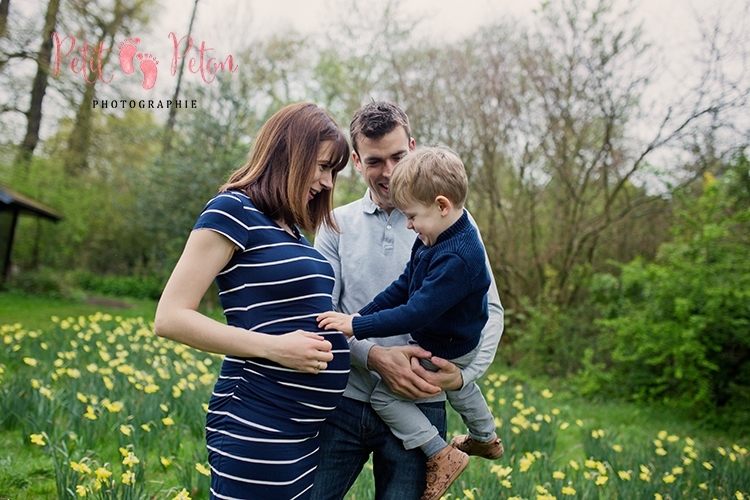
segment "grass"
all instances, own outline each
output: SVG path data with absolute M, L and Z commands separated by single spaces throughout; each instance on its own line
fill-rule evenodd
M 69 472 L 69 461 L 85 462 L 112 470 L 119 493 L 105 498 L 126 498 L 120 477 L 128 468 L 120 465 L 122 446 L 134 451 L 141 458 L 140 470 L 148 485 L 160 484 L 158 497 L 170 498 L 185 485 L 199 499 L 208 479 L 197 474 L 195 464 L 205 463 L 201 407 L 212 385 L 199 384 L 193 354 L 180 346 L 162 343 L 147 330 L 155 309 L 155 302 L 124 299 L 129 307 L 114 307 L 112 298 L 94 304 L 0 292 L 0 326 L 21 323 L 25 328 L 9 328 L 0 339 L 0 392 L 5 398 L 0 407 L 13 410 L 0 418 L 0 499 L 57 498 L 55 462 L 67 472 L 70 487 L 94 481 Z M 704 498 L 696 494 L 699 481 L 708 484 L 707 498 L 735 498 L 738 483 L 747 498 L 750 473 L 747 451 L 748 438 L 723 430 L 704 429 L 684 415 L 656 408 L 615 401 L 594 402 L 580 399 L 551 380 L 530 379 L 522 373 L 514 372 L 498 361 L 480 384 L 500 426 L 498 431 L 506 446 L 506 455 L 495 463 L 475 458 L 450 491 L 450 498 L 554 498 L 540 493 L 539 487 L 564 499 L 564 485 L 575 486 L 577 498 L 654 498 L 657 492 L 673 500 L 689 489 L 693 498 Z M 347 496 L 348 500 L 374 498 L 371 472 L 365 471 Z M 458 415 L 449 410 L 449 438 L 463 430 Z M 30 444 L 30 434 L 43 432 L 50 443 L 43 447 Z M 148 350 L 154 347 L 164 371 L 156 375 Z M 653 481 L 637 480 L 644 463 L 648 466 Z M 113 354 L 108 373 L 98 348 Z M 107 410 L 110 400 L 125 403 L 123 412 Z M 67 445 L 70 455 L 55 454 L 53 445 Z M 169 427 L 161 424 L 163 416 L 174 416 L 177 425 Z M 154 394 L 142 387 L 154 382 L 162 387 Z M 102 377 L 114 379 L 114 390 L 104 388 Z M 104 312 L 123 320 L 94 320 Z M 174 465 L 160 466 L 160 456 L 174 459 Z M 662 479 L 684 467 L 671 484 Z M 92 374 L 85 370 L 94 361 L 100 366 Z M 734 485 L 732 492 L 720 488 L 721 481 Z M 29 366 L 28 358 L 38 359 L 40 369 Z M 182 386 L 182 396 L 174 396 L 175 386 Z M 607 483 L 594 485 L 594 480 L 605 476 Z M 621 479 L 626 472 L 634 475 L 634 481 Z M 199 390 L 186 388 L 192 379 Z M 700 464 L 714 464 L 712 473 Z M 697 456 L 690 464 L 687 458 L 692 452 Z M 551 474 L 564 475 L 566 484 Z M 152 430 L 141 431 L 145 422 Z M 135 371 L 119 370 L 132 365 Z
M 28 329 L 36 329 L 49 326 L 51 317 L 86 316 L 102 311 L 129 317 L 143 317 L 147 319 L 153 319 L 156 308 L 156 302 L 149 300 L 113 298 L 107 297 L 91 297 L 86 301 L 73 301 L 61 298 L 54 298 L 14 292 L 0 292 L 0 324 L 13 324 L 20 322 Z

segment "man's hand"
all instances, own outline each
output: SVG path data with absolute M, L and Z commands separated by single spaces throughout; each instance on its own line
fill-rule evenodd
M 375 346 L 369 351 L 367 364 L 368 368 L 377 372 L 393 392 L 414 399 L 422 399 L 436 396 L 441 392 L 441 388 L 427 381 L 415 373 L 412 368 L 412 362 L 419 364 L 419 358 L 429 358 L 431 353 L 415 345 L 389 347 Z
M 460 390 L 463 386 L 463 378 L 460 369 L 453 363 L 445 359 L 434 356 L 429 360 L 440 370 L 433 372 L 425 369 L 421 364 L 417 358 L 412 358 L 411 361 L 413 372 L 425 381 L 444 390 Z

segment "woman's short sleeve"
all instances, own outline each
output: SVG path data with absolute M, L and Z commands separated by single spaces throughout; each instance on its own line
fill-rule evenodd
M 230 192 L 222 192 L 209 201 L 200 215 L 193 229 L 210 229 L 224 235 L 242 250 L 246 250 L 248 237 L 248 216 L 247 211 L 250 207 L 243 200 L 243 196 Z

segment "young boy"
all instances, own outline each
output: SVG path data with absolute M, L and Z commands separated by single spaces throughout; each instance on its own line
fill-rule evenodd
M 407 227 L 418 233 L 409 261 L 402 275 L 355 315 L 327 312 L 318 317 L 320 327 L 358 338 L 384 337 L 409 333 L 419 346 L 462 367 L 472 363 L 478 348 L 482 329 L 488 317 L 486 295 L 490 281 L 480 240 L 463 207 L 469 187 L 463 163 L 452 151 L 440 148 L 420 148 L 407 154 L 397 165 L 390 180 L 390 197 L 396 207 L 407 216 Z M 456 438 L 449 446 L 412 401 L 391 392 L 382 380 L 371 395 L 370 403 L 408 450 L 419 446 L 427 456 L 427 486 L 422 500 L 439 499 L 468 464 L 468 454 L 497 459 L 503 454 L 502 443 L 495 433 L 494 420 L 478 386 L 474 382 L 459 390 L 445 393 L 452 407 L 460 413 L 469 430 L 469 435 Z M 435 369 L 429 360 L 422 360 L 426 368 Z

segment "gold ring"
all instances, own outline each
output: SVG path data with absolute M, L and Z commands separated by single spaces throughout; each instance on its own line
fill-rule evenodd
M 321 364 L 319 360 L 318 359 L 316 367 L 319 372 L 321 369 Z

